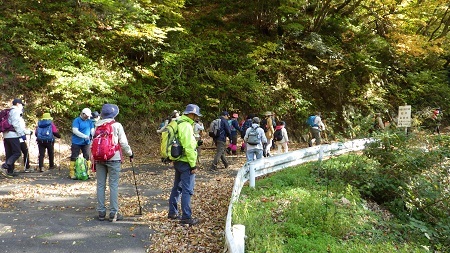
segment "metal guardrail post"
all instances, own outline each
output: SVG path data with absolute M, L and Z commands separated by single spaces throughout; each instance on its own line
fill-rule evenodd
M 233 225 L 232 230 L 233 228 L 233 235 L 235 242 L 237 250 L 237 253 L 244 253 L 245 251 L 245 226 L 243 225 L 237 224 L 239 225 Z
M 319 156 L 318 160 L 320 163 L 323 159 L 324 152 L 322 144 L 319 149 Z
M 253 188 L 255 188 L 255 177 L 256 179 L 255 172 L 255 167 L 253 162 L 250 162 L 249 165 L 249 186 Z

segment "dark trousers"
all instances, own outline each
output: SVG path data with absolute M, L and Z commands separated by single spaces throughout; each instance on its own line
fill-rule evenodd
M 72 144 L 71 147 L 71 156 L 70 160 L 72 161 L 76 161 L 80 153 L 80 149 L 82 153 L 84 158 L 87 160 L 91 159 L 90 158 L 90 145 L 80 145 Z
M 8 173 L 13 173 L 14 169 L 14 164 L 21 154 L 21 150 L 19 138 L 5 138 L 4 140 L 4 144 L 6 160 L 3 166 L 3 167 L 7 168 Z
M 46 152 L 47 150 L 48 154 L 49 162 L 49 167 L 52 168 L 54 167 L 54 142 L 44 142 L 38 141 L 39 157 L 39 168 L 43 168 L 44 166 L 44 160 Z
M 24 141 L 25 142 L 21 142 L 20 145 L 21 151 L 23 155 L 23 162 L 24 164 L 26 169 L 28 169 L 30 168 L 29 153 L 28 147 L 26 142 Z
M 211 169 L 215 170 L 217 167 L 219 160 L 220 159 L 223 163 L 225 167 L 228 167 L 228 162 L 225 155 L 226 146 L 226 142 L 225 142 L 218 140 L 217 139 L 216 146 L 217 144 L 216 152 Z

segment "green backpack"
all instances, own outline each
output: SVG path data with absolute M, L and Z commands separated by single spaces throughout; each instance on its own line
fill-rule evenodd
M 88 170 L 87 160 L 86 159 L 82 157 L 78 157 L 76 161 L 75 162 L 75 176 L 77 180 L 85 180 L 89 179 Z
M 187 121 L 179 120 L 172 120 L 166 127 L 161 136 L 161 144 L 160 148 L 161 154 L 161 161 L 165 163 L 169 163 L 169 162 L 178 160 L 182 156 L 183 148 L 180 143 L 178 139 L 178 125 Z

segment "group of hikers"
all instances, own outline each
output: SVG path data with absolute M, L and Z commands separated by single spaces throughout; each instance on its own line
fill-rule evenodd
M 102 221 L 106 219 L 113 221 L 124 219 L 119 211 L 118 190 L 122 160 L 127 156 L 132 163 L 134 156 L 122 125 L 114 119 L 119 113 L 119 106 L 112 104 L 103 104 L 101 113 L 93 112 L 88 108 L 82 109 L 80 115 L 72 121 L 71 152 L 69 170 L 69 178 L 78 179 L 76 174 L 79 158 L 84 159 L 85 168 L 89 168 L 96 173 L 97 188 L 96 186 L 98 219 Z M 237 154 L 238 146 L 238 137 L 242 137 L 241 151 L 246 153 L 246 158 L 248 162 L 265 157 L 271 157 L 274 144 L 278 145 L 278 153 L 288 152 L 289 137 L 284 121 L 277 121 L 273 112 L 268 111 L 264 113 L 262 119 L 254 114 L 250 114 L 239 122 L 238 112 L 230 114 L 224 110 L 217 121 L 217 131 L 213 138 L 216 148 L 216 153 L 209 169 L 217 172 L 219 159 L 226 168 L 230 167 L 225 154 L 233 155 Z M 194 104 L 188 104 L 183 112 L 175 111 L 162 123 L 157 132 L 163 134 L 171 121 L 176 121 L 178 126 L 177 134 L 182 151 L 180 157 L 172 161 L 175 173 L 173 185 L 169 199 L 168 218 L 179 220 L 181 224 L 195 225 L 200 221 L 192 216 L 190 199 L 194 192 L 195 175 L 203 141 L 204 131 L 212 131 L 212 123 L 207 130 L 201 120 L 200 108 Z M 28 160 L 28 151 L 23 148 L 26 144 L 27 137 L 34 132 L 26 128 L 24 120 L 22 116 L 24 104 L 21 99 L 14 99 L 6 117 L 8 129 L 2 129 L 5 152 L 5 161 L 2 165 L 1 173 L 6 177 L 13 177 L 18 175 L 14 170 L 14 164 L 23 151 Z M 47 151 L 49 160 L 49 170 L 55 169 L 54 152 L 55 138 L 61 137 L 50 113 L 46 112 L 41 115 L 34 133 L 38 144 L 39 153 L 38 172 L 44 172 L 44 158 Z M 320 144 L 320 132 L 322 125 L 319 115 L 315 115 L 311 129 L 316 144 Z M 105 202 L 106 181 L 109 176 L 110 197 L 108 218 Z M 25 171 L 32 171 L 28 165 Z M 177 208 L 181 200 L 181 210 Z
M 209 136 L 213 138 L 213 142 L 216 147 L 216 153 L 209 170 L 216 171 L 220 159 L 226 169 L 229 165 L 225 152 L 229 155 L 236 155 L 238 148 L 238 137 L 240 136 L 242 141 L 240 150 L 246 153 L 246 157 L 248 162 L 265 157 L 273 156 L 271 150 L 275 149 L 275 142 L 278 149 L 278 153 L 288 152 L 289 137 L 286 129 L 284 120 L 276 122 L 274 113 L 269 111 L 265 112 L 262 120 L 254 114 L 250 114 L 244 119 L 239 122 L 239 113 L 234 113 L 230 114 L 226 111 L 223 111 L 218 119 L 213 121 L 208 130 L 198 118 L 193 122 L 193 133 L 197 141 L 201 141 L 205 134 L 206 129 L 209 131 Z M 162 122 L 157 130 L 157 133 L 163 133 L 171 121 L 175 121 L 180 119 L 180 115 L 178 111 L 174 110 L 169 117 Z M 201 144 L 197 148 L 198 160 L 201 152 Z M 217 133 L 212 134 L 214 126 L 217 128 Z
M 69 170 L 69 178 L 78 179 L 75 174 L 78 159 L 84 159 L 84 167 L 87 174 L 89 168 L 96 173 L 97 188 L 96 186 L 98 219 L 102 221 L 106 219 L 107 211 L 105 203 L 106 180 L 109 176 L 108 182 L 110 194 L 109 205 L 109 221 L 115 221 L 124 219 L 119 211 L 118 192 L 120 173 L 124 154 L 132 161 L 134 156 L 121 123 L 114 120 L 119 113 L 119 106 L 112 104 L 104 104 L 100 113 L 96 112 L 92 113 L 89 108 L 84 108 L 78 117 L 74 119 L 72 123 L 71 152 Z M 22 116 L 24 104 L 21 99 L 13 99 L 11 108 L 2 110 L 1 127 L 5 152 L 5 160 L 0 171 L 4 177 L 9 178 L 19 176 L 15 171 L 14 165 L 23 151 L 28 161 L 28 149 L 21 148 L 26 144 L 27 136 L 32 135 L 33 131 L 26 128 L 24 120 Z M 55 169 L 54 156 L 54 146 L 55 138 L 60 138 L 61 136 L 49 112 L 44 112 L 40 118 L 34 132 L 38 143 L 39 154 L 38 171 L 43 173 L 45 152 L 47 151 L 49 159 L 49 170 Z M 30 166 L 26 165 L 25 172 L 31 172 Z M 79 157 L 81 151 L 83 157 Z

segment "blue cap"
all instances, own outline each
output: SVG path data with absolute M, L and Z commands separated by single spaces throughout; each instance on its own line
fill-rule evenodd
M 198 115 L 196 116 L 202 117 L 202 115 L 200 113 L 200 109 L 197 105 L 193 104 L 188 104 L 186 107 L 185 112 L 184 110 L 183 114 L 188 114 L 192 113 Z
M 229 113 L 227 111 L 223 111 L 221 115 L 224 116 L 229 116 Z

